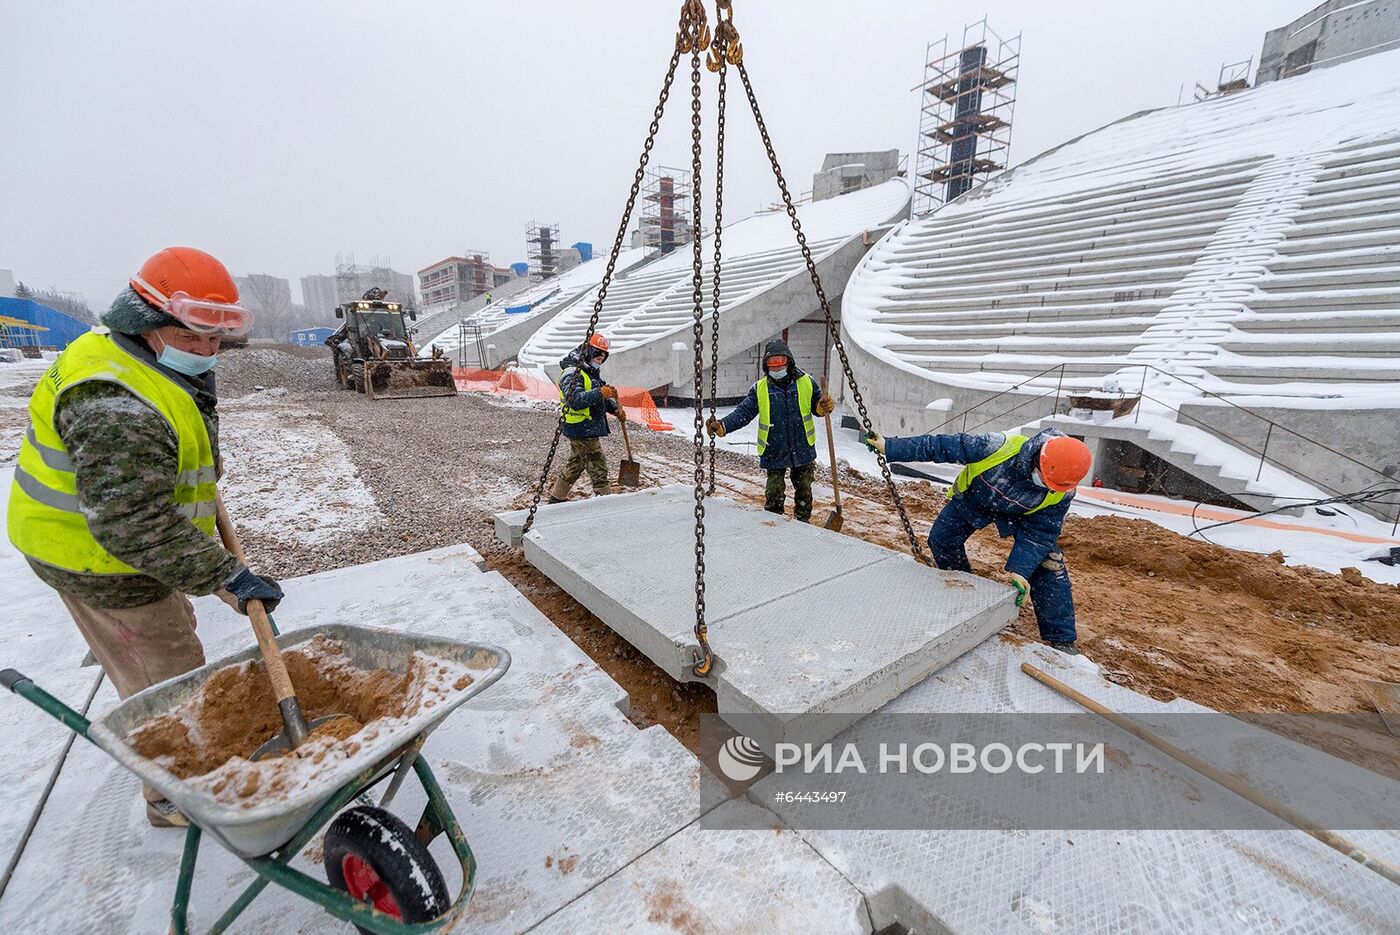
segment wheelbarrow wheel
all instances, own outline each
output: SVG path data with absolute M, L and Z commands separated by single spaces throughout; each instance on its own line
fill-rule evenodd
M 436 863 L 426 848 L 405 823 L 384 809 L 363 806 L 350 809 L 340 814 L 325 833 L 324 864 L 329 884 L 399 921 L 412 923 L 430 921 L 444 914 L 451 904 L 446 883 Z M 373 935 L 370 930 L 357 926 L 362 933 Z

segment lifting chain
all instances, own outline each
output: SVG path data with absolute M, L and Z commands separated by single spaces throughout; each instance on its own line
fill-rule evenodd
M 710 419 L 717 419 L 716 401 L 719 356 L 723 218 L 723 191 L 724 181 L 727 68 L 731 49 L 742 55 L 737 30 L 733 25 L 730 0 L 718 0 L 717 23 L 706 64 L 710 71 L 718 74 L 716 133 L 716 158 L 714 246 L 710 352 Z M 713 496 L 715 489 L 716 435 L 709 436 L 709 472 L 707 496 Z
M 698 677 L 710 676 L 714 656 L 708 643 L 705 615 L 705 452 L 703 354 L 704 332 L 703 325 L 704 303 L 702 241 L 697 232 L 692 232 L 692 267 L 693 415 L 694 446 L 693 461 L 695 536 L 695 635 L 698 645 L 698 656 L 691 671 Z M 702 162 L 701 53 L 710 46 L 710 33 L 702 0 L 687 0 L 682 15 L 683 28 L 689 18 L 689 41 L 684 44 L 691 56 L 691 117 L 692 203 L 696 220 L 701 217 L 703 167 Z
M 582 343 L 586 344 L 594 334 L 613 277 L 616 264 L 626 237 L 631 217 L 645 177 L 645 170 L 651 155 L 682 52 L 682 39 L 687 27 L 686 13 L 683 9 L 678 33 L 663 84 L 634 177 L 621 221 L 593 307 L 588 327 Z M 522 531 L 522 536 L 530 531 L 548 479 L 548 475 L 557 451 L 564 423 L 562 406 L 551 443 L 539 477 Z
M 741 58 L 735 61 L 762 140 L 783 199 L 784 204 L 823 313 L 828 331 L 839 356 L 844 375 L 857 408 L 863 430 L 867 434 L 873 433 L 871 422 L 864 402 L 833 316 L 793 201 L 783 174 L 745 66 Z M 924 564 L 929 564 L 917 537 L 883 454 L 876 452 L 877 461 L 908 539 L 913 557 Z

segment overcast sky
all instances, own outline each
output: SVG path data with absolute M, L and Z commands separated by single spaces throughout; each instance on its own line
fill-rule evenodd
M 524 233 L 530 221 L 559 222 L 564 242 L 591 241 L 601 253 L 611 244 L 671 47 L 680 0 L 397 0 L 393 3 L 0 0 L 0 265 L 30 285 L 78 291 L 100 312 L 149 253 L 171 244 L 195 245 L 220 257 L 234 273 L 265 272 L 289 278 L 332 271 L 336 252 L 385 257 L 406 273 L 468 249 L 485 250 L 498 266 L 525 259 Z M 992 27 L 1005 36 L 1023 33 L 1020 86 L 1012 143 L 1013 164 L 1136 110 L 1172 105 L 1198 81 L 1213 85 L 1221 64 L 1258 56 L 1264 32 L 1306 12 L 1310 0 L 1046 2 L 985 0 Z M 984 8 L 945 0 L 734 0 L 751 77 L 792 189 L 807 190 L 825 152 L 913 147 L 925 47 Z M 737 219 L 774 200 L 776 190 L 736 79 L 728 108 L 726 218 Z M 664 123 L 652 164 L 689 164 L 688 68 Z M 706 97 L 714 94 L 714 77 L 703 71 Z

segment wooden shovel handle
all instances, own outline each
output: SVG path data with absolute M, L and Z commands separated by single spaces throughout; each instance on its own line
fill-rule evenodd
M 620 424 L 627 454 L 627 461 L 634 461 L 630 444 L 630 439 L 628 434 L 627 423 L 625 420 L 620 420 Z
M 249 618 L 253 629 L 278 703 L 295 696 L 295 692 L 273 632 L 271 623 L 262 601 L 250 598 L 246 603 Z M 230 517 L 220 496 L 216 495 L 216 525 L 224 548 L 246 567 L 246 557 Z
M 825 423 L 832 477 L 834 503 L 834 507 L 837 514 L 841 514 L 840 494 L 838 476 L 836 452 L 834 444 L 834 437 L 830 414 L 828 413 L 823 417 Z M 825 374 L 821 379 L 821 389 L 823 397 L 828 395 L 827 378 Z

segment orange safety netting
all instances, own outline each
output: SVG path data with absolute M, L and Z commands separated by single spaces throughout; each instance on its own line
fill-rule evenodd
M 558 402 L 559 390 L 553 383 L 515 368 L 500 371 L 466 368 L 453 368 L 453 374 L 458 390 L 464 392 L 482 392 L 500 394 L 518 394 L 533 399 Z M 617 387 L 619 402 L 627 412 L 629 419 L 643 424 L 653 431 L 670 431 L 674 427 L 663 420 L 648 391 L 640 388 Z

